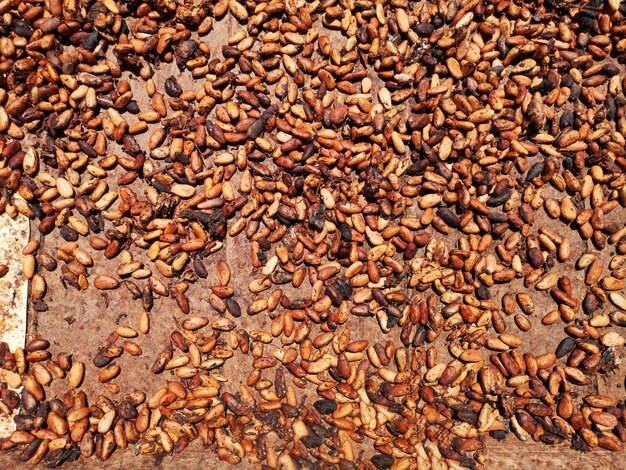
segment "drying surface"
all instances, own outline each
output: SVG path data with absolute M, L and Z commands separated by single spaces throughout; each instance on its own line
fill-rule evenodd
M 83 390 L 91 397 L 101 394 L 109 395 L 96 380 L 99 370 L 92 364 L 98 349 L 118 324 L 136 327 L 141 308 L 141 301 L 132 300 L 129 291 L 123 287 L 112 291 L 98 291 L 93 288 L 81 292 L 62 284 L 58 271 L 46 274 L 48 293 L 45 300 L 50 309 L 45 312 L 28 311 L 28 339 L 42 337 L 50 341 L 52 354 L 63 351 L 73 354 L 75 360 L 83 361 L 87 367 Z M 502 444 L 488 438 L 486 467 L 503 469 L 619 468 L 626 457 L 624 453 L 611 453 L 600 450 L 586 454 L 569 449 L 567 445 L 548 446 L 534 443 L 522 443 L 511 434 Z M 149 371 L 156 355 L 169 340 L 170 333 L 179 328 L 184 317 L 172 298 L 157 298 L 150 316 L 150 332 L 135 339 L 144 350 L 140 358 L 126 354 L 115 360 L 123 371 L 114 381 L 120 388 L 119 396 L 137 389 L 144 390 L 149 396 L 175 375 L 167 370 L 158 376 Z M 192 313 L 208 317 L 211 322 L 220 316 L 207 302 L 207 285 L 217 284 L 213 267 L 218 260 L 227 260 L 233 274 L 231 285 L 235 287 L 235 295 L 243 309 L 252 302 L 252 296 L 246 287 L 256 274 L 250 264 L 250 247 L 244 236 L 225 239 L 223 249 L 203 260 L 210 272 L 207 280 L 192 284 L 188 292 Z M 194 442 L 183 454 L 156 459 L 148 456 L 134 456 L 132 444 L 125 452 L 117 451 L 104 463 L 93 460 L 68 463 L 65 468 L 74 469 L 88 465 L 94 468 L 126 468 L 130 465 L 140 468 L 149 468 L 158 462 L 162 468 L 225 468 L 228 464 L 218 461 L 211 451 L 202 449 L 198 442 Z M 548 327 L 541 324 L 541 317 L 556 306 L 548 293 L 529 290 L 535 301 L 536 313 L 531 317 L 532 329 L 523 335 L 524 343 L 519 352 L 551 353 L 565 335 L 561 321 Z M 605 393 L 624 398 L 624 356 L 622 347 L 613 376 L 603 376 L 586 387 L 574 387 L 577 393 Z M 367 339 L 371 343 L 398 340 L 399 328 L 387 335 L 382 334 L 375 318 L 353 317 L 341 329 L 350 328 L 352 340 Z M 235 392 L 240 384 L 246 381 L 245 371 L 251 370 L 251 357 L 236 351 L 235 357 L 225 362 L 222 372 L 229 379 L 222 390 Z M 587 245 L 574 233 L 571 259 L 564 265 L 559 265 L 559 271 L 574 280 L 574 294 L 580 294 L 585 289 L 580 280 L 582 274 L 574 268 L 575 261 L 584 251 L 593 251 L 591 244 Z M 168 76 L 175 73 L 184 89 L 189 89 L 191 82 L 188 73 L 180 73 L 174 64 L 162 64 L 156 71 L 154 82 L 161 88 Z M 216 24 L 208 39 L 204 38 L 209 44 L 216 44 L 241 27 L 230 16 Z M 237 321 L 237 328 L 267 330 L 271 321 L 266 315 L 248 316 L 244 313 Z M 95 253 L 91 277 L 116 271 L 117 260 L 109 261 L 100 253 Z M 571 231 L 566 225 L 549 219 L 540 207 L 537 216 L 536 226 L 549 225 L 563 236 Z M 492 290 L 492 298 L 499 301 L 504 293 L 526 291 L 520 279 L 510 284 Z M 149 105 L 142 81 L 131 79 L 131 87 L 140 106 Z M 56 233 L 46 237 L 42 248 L 52 253 L 61 240 Z M 66 390 L 65 381 L 56 381 L 48 392 L 49 397 Z M 316 399 L 315 390 L 312 386 L 299 397 L 310 402 Z M 512 317 L 507 317 L 507 331 L 519 333 Z M 298 298 L 298 292 L 284 287 L 285 295 L 293 299 Z M 10 465 L 13 461 L 11 456 L 1 455 L 0 462 Z M 144 146 L 149 133 L 145 133 L 137 139 Z M 78 245 L 88 249 L 87 240 L 81 238 Z M 605 253 L 607 261 L 614 253 L 610 247 Z M 237 467 L 247 468 L 249 464 L 245 461 Z M 444 237 L 433 231 L 433 237 L 439 239 Z M 612 307 L 608 304 L 602 307 L 609 312 Z M 133 252 L 137 259 L 141 259 L 139 252 Z M 32 237 L 38 237 L 35 227 Z M 448 243 L 451 247 L 455 244 L 448 238 Z M 438 344 L 443 344 L 443 334 Z

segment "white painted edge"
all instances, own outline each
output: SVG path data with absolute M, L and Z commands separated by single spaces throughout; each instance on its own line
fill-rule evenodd
M 9 271 L 0 281 L 0 341 L 6 342 L 12 351 L 20 347 L 24 347 L 26 334 L 27 316 L 28 282 L 23 277 L 21 262 L 22 258 L 21 251 L 29 240 L 30 230 L 29 221 L 26 217 L 19 215 L 15 220 L 4 214 L 0 216 L 0 264 L 8 265 Z M 0 437 L 7 437 L 15 428 L 12 416 L 0 414 Z

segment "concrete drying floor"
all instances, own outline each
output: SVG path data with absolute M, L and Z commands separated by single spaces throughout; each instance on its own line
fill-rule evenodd
M 118 324 L 136 327 L 141 308 L 141 300 L 132 300 L 129 291 L 123 287 L 113 291 L 99 291 L 92 287 L 81 292 L 61 284 L 59 267 L 54 273 L 43 273 L 49 286 L 45 300 L 49 306 L 48 312 L 36 312 L 29 307 L 27 339 L 39 337 L 50 340 L 53 355 L 62 351 L 72 353 L 75 360 L 84 362 L 87 368 L 83 388 L 93 402 L 98 393 L 108 395 L 96 379 L 99 372 L 92 364 L 99 347 Z M 550 446 L 534 443 L 523 443 L 511 435 L 502 443 L 487 438 L 487 469 L 593 469 L 625 468 L 626 452 L 617 454 L 601 450 L 585 454 L 571 449 L 566 445 Z M 118 397 L 137 389 L 144 390 L 149 397 L 174 374 L 167 371 L 159 375 L 152 374 L 149 369 L 156 355 L 169 341 L 169 336 L 185 317 L 171 298 L 155 298 L 155 306 L 150 314 L 151 324 L 150 332 L 135 339 L 144 352 L 139 358 L 125 354 L 114 361 L 123 369 L 114 381 L 121 388 Z M 208 317 L 212 321 L 219 317 L 207 302 L 207 286 L 218 283 L 212 265 L 218 260 L 224 259 L 231 265 L 232 277 L 230 285 L 236 287 L 236 296 L 244 311 L 251 298 L 246 286 L 255 273 L 249 263 L 250 247 L 242 234 L 236 239 L 226 239 L 222 250 L 206 258 L 205 263 L 209 271 L 208 279 L 191 286 L 188 293 L 193 313 Z M 136 456 L 132 445 L 124 451 L 117 450 L 105 463 L 95 459 L 65 464 L 65 469 L 92 468 L 113 469 L 133 467 L 138 468 L 227 468 L 227 464 L 218 460 L 210 449 L 203 449 L 198 439 L 181 454 L 160 459 L 149 456 Z M 521 334 L 525 344 L 519 349 L 521 353 L 531 351 L 536 354 L 553 351 L 564 336 L 563 322 L 548 326 L 541 325 L 541 317 L 557 306 L 548 294 L 531 289 L 537 311 L 531 319 L 533 327 L 529 332 Z M 572 279 L 575 293 L 583 292 L 582 272 L 574 270 L 574 264 L 582 252 L 593 249 L 592 245 L 583 244 L 577 233 L 560 222 L 551 221 L 540 208 L 535 229 L 549 223 L 560 235 L 570 235 L 572 242 L 572 256 L 568 262 L 555 268 Z M 619 398 L 624 398 L 625 356 L 622 347 L 620 364 L 612 376 L 600 377 L 586 388 L 573 386 L 573 391 L 611 394 Z M 368 339 L 372 345 L 375 341 L 399 340 L 399 329 L 394 329 L 390 335 L 382 335 L 375 318 L 352 317 L 345 326 L 352 330 L 352 339 Z M 252 359 L 237 350 L 234 357 L 228 360 L 221 371 L 229 380 L 222 391 L 236 390 L 251 368 Z M 220 45 L 241 26 L 228 16 L 216 23 L 212 32 L 204 40 L 211 45 L 213 58 L 221 53 Z M 92 253 L 95 265 L 90 270 L 90 279 L 97 275 L 114 272 L 118 264 L 116 260 L 109 261 L 99 252 L 91 250 L 86 239 L 80 238 L 79 245 Z M 156 71 L 154 80 L 161 89 L 166 78 L 175 74 L 185 91 L 191 87 L 190 73 L 181 73 L 174 64 L 162 64 Z M 245 313 L 237 320 L 238 328 L 267 330 L 271 320 L 263 313 L 250 318 Z M 143 81 L 131 78 L 131 87 L 140 106 L 150 106 Z M 518 282 L 492 289 L 492 298 L 499 300 L 505 291 L 518 292 L 524 290 L 522 283 Z M 53 254 L 56 247 L 62 240 L 56 232 L 45 238 L 44 249 Z M 65 381 L 58 380 L 46 391 L 49 397 L 56 391 L 65 391 Z M 10 468 L 16 465 L 11 455 L 1 455 L 0 464 Z M 519 333 L 512 318 L 506 318 L 508 332 Z M 139 180 L 132 185 L 139 197 L 143 196 Z M 141 259 L 142 251 L 135 247 L 130 251 L 137 259 Z M 315 398 L 315 391 L 313 387 L 305 392 L 311 402 Z M 138 136 L 139 143 L 144 145 L 150 132 Z M 298 296 L 283 285 L 286 294 L 292 299 Z M 614 253 L 611 245 L 605 251 L 608 260 Z M 36 224 L 32 224 L 32 238 L 38 238 Z M 237 467 L 248 468 L 252 466 L 245 461 Z M 615 215 L 625 210 L 620 207 L 614 211 Z M 334 40 L 345 41 L 341 36 L 335 35 Z M 434 238 L 444 238 L 435 232 Z M 303 290 L 302 295 L 308 295 L 308 290 Z M 610 312 L 610 305 L 603 307 Z M 451 247 L 453 238 L 448 238 Z

